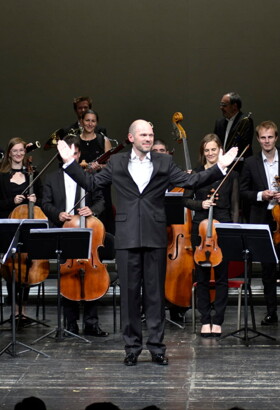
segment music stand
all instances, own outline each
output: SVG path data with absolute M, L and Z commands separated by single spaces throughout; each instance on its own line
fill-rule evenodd
M 222 250 L 223 256 L 226 260 L 233 261 L 244 261 L 244 327 L 221 337 L 221 339 L 230 336 L 235 336 L 244 339 L 248 347 L 249 340 L 259 336 L 263 336 L 275 341 L 277 339 L 256 330 L 256 327 L 250 328 L 248 326 L 248 281 L 249 277 L 248 272 L 251 272 L 252 261 L 259 262 L 278 263 L 278 260 L 273 243 L 270 230 L 268 225 L 252 224 L 216 223 L 215 226 L 217 232 L 219 245 Z M 243 331 L 244 333 L 243 338 L 237 334 Z M 249 337 L 248 335 L 249 330 L 255 336 Z
M 2 219 L 0 223 L 1 240 L 0 243 L 0 252 L 2 256 L 0 263 L 4 264 L 8 258 L 12 257 L 12 340 L 5 348 L 0 351 L 0 356 L 5 352 L 15 357 L 19 354 L 26 352 L 30 350 L 48 357 L 48 355 L 25 344 L 16 340 L 15 308 L 16 304 L 15 287 L 15 262 L 14 257 L 20 241 L 25 241 L 29 233 L 30 229 L 36 226 L 42 228 L 47 228 L 48 224 L 46 220 L 32 220 L 28 219 L 24 220 L 18 219 Z M 16 353 L 16 345 L 24 346 L 26 350 Z
M 52 228 L 47 230 L 31 230 L 28 245 L 28 253 L 32 259 L 57 259 L 57 327 L 43 336 L 32 342 L 32 344 L 52 335 L 54 332 L 56 340 L 62 341 L 67 334 L 82 340 L 88 343 L 92 343 L 87 339 L 75 334 L 64 328 L 61 323 L 61 306 L 60 283 L 60 267 L 61 259 L 90 259 L 92 236 L 92 230 L 85 228 L 69 228 L 65 229 L 57 228 Z

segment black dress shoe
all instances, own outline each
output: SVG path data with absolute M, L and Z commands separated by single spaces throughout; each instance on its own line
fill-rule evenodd
M 110 334 L 109 333 L 102 330 L 98 325 L 96 326 L 87 326 L 86 324 L 84 331 L 85 335 L 89 335 L 97 337 L 106 337 Z
M 135 366 L 137 364 L 138 356 L 136 354 L 132 353 L 128 353 L 125 358 L 124 360 L 124 364 L 127 366 Z
M 265 325 L 266 326 L 270 325 L 274 325 L 278 323 L 278 318 L 277 313 L 272 313 L 274 314 L 267 314 L 263 320 L 261 321 L 261 325 Z
M 74 323 L 69 323 L 67 327 L 67 329 L 68 331 L 77 335 L 79 334 L 79 328 L 76 322 L 72 322 Z M 70 335 L 68 334 L 68 336 L 72 336 Z
M 152 354 L 152 362 L 154 362 L 160 365 L 168 365 L 168 358 L 163 354 Z

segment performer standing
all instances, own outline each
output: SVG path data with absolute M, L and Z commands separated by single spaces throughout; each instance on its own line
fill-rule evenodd
M 73 179 L 64 173 L 62 168 L 46 176 L 45 182 L 43 186 L 43 193 L 42 206 L 43 210 L 50 222 L 50 226 L 61 227 L 65 221 L 70 221 L 75 212 L 84 217 L 94 215 L 98 217 L 104 209 L 104 200 L 101 192 L 97 190 L 86 195 L 86 207 L 81 207 L 79 205 L 70 213 L 76 203 L 80 200 L 81 192 L 80 188 Z M 102 330 L 99 325 L 97 307 L 97 301 L 86 301 L 84 304 L 84 331 L 86 335 L 90 335 L 100 337 L 108 336 L 108 333 Z M 67 328 L 71 333 L 79 334 L 79 329 L 77 321 L 79 318 L 79 302 L 73 301 L 63 297 L 64 314 L 66 318 Z M 70 135 L 65 137 L 66 143 L 70 145 L 74 144 L 75 148 L 74 156 L 76 161 L 79 161 L 80 154 L 79 143 L 79 137 Z
M 239 210 L 239 187 L 238 172 L 232 171 L 225 182 L 221 187 L 218 193 L 218 199 L 211 200 L 211 189 L 215 190 L 221 181 L 220 180 L 197 189 L 186 191 L 183 198 L 184 205 L 195 212 L 192 223 L 192 245 L 194 252 L 200 244 L 202 240 L 199 235 L 199 224 L 208 217 L 209 208 L 213 205 L 213 218 L 221 222 L 238 222 Z M 214 305 L 215 314 L 211 318 L 211 305 L 209 287 L 211 267 L 203 267 L 195 263 L 195 270 L 197 285 L 197 307 L 201 315 L 201 321 L 202 325 L 201 332 L 201 337 L 220 336 L 222 332 L 221 326 L 224 320 L 224 316 L 227 304 L 228 288 L 228 262 L 223 259 L 214 269 L 215 273 L 216 295 Z M 214 166 L 218 161 L 218 157 L 221 146 L 221 142 L 216 134 L 207 134 L 202 140 L 200 146 L 200 154 L 201 166 L 192 172 L 199 173 Z
M 273 219 L 271 209 L 280 202 L 280 193 L 275 188 L 275 177 L 280 175 L 279 157 L 280 149 L 275 147 L 278 137 L 278 129 L 276 124 L 271 121 L 265 121 L 256 126 L 256 135 L 262 151 L 256 155 L 246 159 L 242 172 L 241 177 L 240 189 L 242 198 L 251 205 L 250 212 L 250 223 L 261 224 L 269 224 L 272 233 L 276 228 L 276 224 Z M 262 263 L 262 278 L 264 289 L 264 293 L 267 309 L 267 313 L 261 323 L 263 325 L 272 325 L 278 323 L 277 308 L 276 269 L 276 263 Z
M 235 92 L 227 92 L 222 98 L 220 104 L 220 108 L 223 118 L 217 120 L 214 128 L 214 132 L 220 139 L 225 152 L 233 146 L 238 146 L 240 154 L 248 144 L 250 145 L 249 149 L 245 152 L 244 157 L 248 157 L 253 154 L 252 147 L 252 143 L 254 132 L 254 128 L 253 121 L 251 117 L 244 124 L 244 115 L 241 110 L 242 106 L 242 101 L 240 95 Z M 237 166 L 236 170 L 240 172 L 242 168 L 243 163 L 242 159 Z
M 73 159 L 74 147 L 70 149 L 64 141 L 58 141 L 59 152 L 65 163 L 64 167 L 67 173 L 89 192 L 94 186 L 103 187 L 111 183 L 115 185 L 117 199 L 116 212 L 116 231 L 115 242 L 117 263 L 121 289 L 121 303 L 122 325 L 126 356 L 124 360 L 125 365 L 129 366 L 136 365 L 138 357 L 142 350 L 141 295 L 141 285 L 143 289 L 143 297 L 148 333 L 148 338 L 146 345 L 152 356 L 152 361 L 160 365 L 168 365 L 168 360 L 165 355 L 166 347 L 164 343 L 165 306 L 164 289 L 166 266 L 166 250 L 167 242 L 166 219 L 164 207 L 164 197 L 166 189 L 171 185 L 188 187 L 192 188 L 209 183 L 221 178 L 223 174 L 219 167 L 223 169 L 229 165 L 236 156 L 237 148 L 231 150 L 219 159 L 219 166 L 214 166 L 201 173 L 191 175 L 184 172 L 174 164 L 170 155 L 164 155 L 150 151 L 153 144 L 154 136 L 153 128 L 149 122 L 142 120 L 135 120 L 129 128 L 128 138 L 132 145 L 132 151 L 113 155 L 105 168 L 100 172 L 93 175 L 84 174 L 78 165 Z
M 90 168 L 96 171 L 100 171 L 107 164 L 99 164 L 95 159 L 101 156 L 105 152 L 109 151 L 112 147 L 109 140 L 104 134 L 100 134 L 95 131 L 98 123 L 98 113 L 92 110 L 86 110 L 81 117 L 81 123 L 83 131 L 80 135 L 80 149 L 81 153 L 79 161 L 81 164 L 85 163 L 90 164 Z M 114 214 L 111 196 L 111 187 L 107 186 L 102 191 L 105 201 L 105 211 L 99 216 L 105 227 L 106 231 L 115 234 Z

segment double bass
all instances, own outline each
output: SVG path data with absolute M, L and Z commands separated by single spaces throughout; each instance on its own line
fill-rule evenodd
M 103 246 L 105 235 L 105 231 L 103 223 L 100 220 L 93 216 L 86 216 L 74 215 L 70 221 L 67 221 L 63 224 L 63 228 L 91 228 L 93 232 L 92 237 L 92 241 L 91 254 L 89 259 L 69 259 L 63 264 L 61 264 L 61 281 L 60 286 L 61 294 L 66 298 L 75 301 L 91 301 L 101 298 L 107 291 L 110 284 L 110 280 L 106 265 L 100 262 L 98 254 L 98 247 Z M 85 207 L 85 191 L 81 188 L 81 207 Z
M 177 306 L 183 307 L 187 307 L 191 306 L 191 299 L 194 267 L 193 252 L 191 241 L 192 215 L 190 209 L 185 208 L 185 224 L 172 225 L 167 228 L 168 232 L 167 262 L 165 288 L 165 296 L 168 301 Z M 183 142 L 184 154 L 186 169 L 187 171 L 192 169 L 191 164 L 187 140 L 187 135 L 180 123 L 183 119 L 183 115 L 179 112 L 175 112 L 172 118 L 173 125 L 177 135 L 179 142 Z M 175 189 L 177 191 L 183 191 L 183 188 Z

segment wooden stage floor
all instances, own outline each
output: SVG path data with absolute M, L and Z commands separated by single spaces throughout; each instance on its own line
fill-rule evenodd
M 107 303 L 99 309 L 101 328 L 110 332 L 109 338 L 88 337 L 92 343 L 86 343 L 75 338 L 66 338 L 61 341 L 48 337 L 33 345 L 33 347 L 49 355 L 48 358 L 31 350 L 13 357 L 5 352 L 0 357 L 0 409 L 13 409 L 16 403 L 29 396 L 37 396 L 44 400 L 48 410 L 83 410 L 89 403 L 106 401 L 112 402 L 124 410 L 140 409 L 153 404 L 164 410 L 181 410 L 228 409 L 234 406 L 238 406 L 244 409 L 279 409 L 280 386 L 279 382 L 280 366 L 279 354 L 280 342 L 280 326 L 266 328 L 259 326 L 265 312 L 264 307 L 258 304 L 255 308 L 258 330 L 275 337 L 276 341 L 260 336 L 251 340 L 247 347 L 243 340 L 232 336 L 220 341 L 213 339 L 204 339 L 192 333 L 191 320 L 191 310 L 187 312 L 185 327 L 181 329 L 167 321 L 165 341 L 170 362 L 169 366 L 159 366 L 151 362 L 149 352 L 144 349 L 135 368 L 123 366 L 124 353 L 121 332 L 113 333 L 113 320 L 112 307 Z M 31 346 L 31 342 L 57 326 L 56 303 L 49 303 L 46 309 L 48 329 L 41 325 L 32 325 L 16 332 L 16 340 Z M 236 321 L 237 311 L 236 304 L 232 303 L 227 309 L 225 323 L 223 329 L 224 334 L 236 330 Z M 12 340 L 12 334 L 8 324 L 4 324 L 0 331 L 0 346 L 1 350 Z M 35 307 L 31 304 L 26 312 L 30 317 L 35 317 Z M 4 307 L 4 318 L 9 317 L 9 307 Z M 23 350 L 22 346 L 15 344 L 17 353 Z M 144 323 L 144 336 L 146 335 Z

